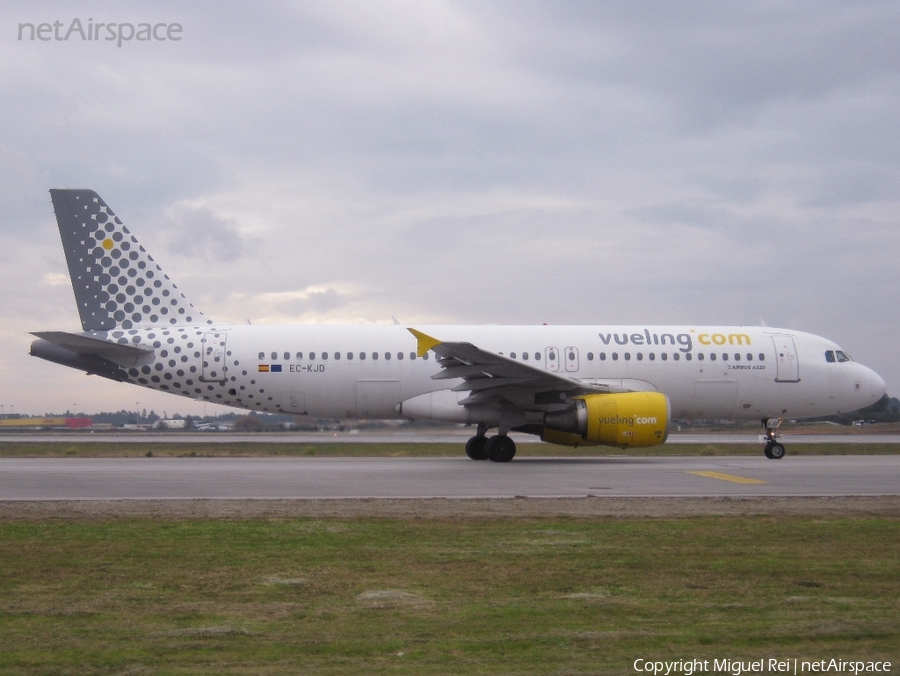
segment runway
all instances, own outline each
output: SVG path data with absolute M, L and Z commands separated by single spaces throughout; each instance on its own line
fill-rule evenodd
M 115 459 L 43 458 L 0 459 L 0 501 L 107 500 L 126 499 L 330 499 L 353 498 L 489 498 L 522 496 L 536 498 L 593 496 L 618 497 L 777 496 L 859 496 L 900 495 L 900 456 L 796 456 L 773 462 L 762 457 L 622 457 L 590 458 L 519 458 L 508 464 L 471 461 L 465 458 L 119 458 Z

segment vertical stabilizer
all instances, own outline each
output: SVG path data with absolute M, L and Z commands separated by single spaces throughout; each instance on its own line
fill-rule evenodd
M 101 331 L 138 326 L 181 325 L 197 325 L 214 323 L 192 305 L 100 197 L 92 190 L 72 190 L 50 189 L 51 195 L 83 329 L 87 331 Z

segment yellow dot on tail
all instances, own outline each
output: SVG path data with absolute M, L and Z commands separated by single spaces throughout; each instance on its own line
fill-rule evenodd
M 114 245 L 113 240 L 109 238 L 106 238 L 108 239 L 103 240 L 102 245 L 103 248 L 108 251 L 112 249 Z

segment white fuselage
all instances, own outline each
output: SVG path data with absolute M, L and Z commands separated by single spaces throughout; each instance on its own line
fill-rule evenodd
M 885 393 L 885 383 L 875 372 L 853 361 L 828 360 L 826 353 L 841 350 L 832 341 L 807 333 L 764 327 L 644 326 L 415 326 L 422 331 L 443 341 L 467 342 L 537 368 L 558 372 L 581 382 L 621 389 L 659 391 L 669 397 L 674 418 L 761 419 L 773 417 L 813 417 L 852 411 L 877 402 Z M 397 418 L 400 403 L 426 393 L 453 388 L 461 380 L 432 380 L 440 370 L 433 354 L 417 358 L 417 341 L 403 326 L 250 326 L 217 324 L 212 326 L 176 326 L 103 332 L 109 340 L 153 348 L 155 353 L 125 367 L 130 382 L 175 394 L 252 410 L 338 418 Z
M 879 375 L 852 361 L 829 340 L 805 333 L 760 327 L 638 326 L 391 326 L 240 326 L 219 324 L 196 308 L 98 194 L 90 189 L 50 189 L 83 332 L 37 331 L 31 355 L 101 376 L 183 396 L 258 411 L 338 418 L 419 418 L 477 424 L 477 434 L 467 445 L 468 457 L 506 462 L 516 454 L 507 432 L 515 429 L 556 438 L 564 443 L 599 442 L 630 448 L 637 437 L 632 430 L 618 430 L 620 419 L 655 426 L 644 441 L 663 442 L 669 418 L 764 418 L 776 458 L 785 450 L 774 442 L 773 418 L 822 416 L 860 409 L 880 400 L 886 389 Z M 484 431 L 495 426 L 499 433 L 487 442 Z M 612 426 L 612 437 L 605 430 L 591 431 L 591 425 Z

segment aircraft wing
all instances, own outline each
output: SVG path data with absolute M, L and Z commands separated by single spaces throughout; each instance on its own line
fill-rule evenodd
M 422 356 L 430 350 L 436 354 L 442 370 L 431 377 L 435 380 L 462 379 L 463 382 L 453 387 L 452 391 L 469 391 L 470 395 L 458 403 L 465 405 L 505 400 L 528 407 L 540 407 L 564 404 L 567 398 L 580 394 L 610 392 L 611 388 L 606 385 L 585 383 L 558 373 L 550 372 L 480 348 L 468 342 L 444 342 L 410 327 L 409 330 L 418 340 L 418 355 Z

